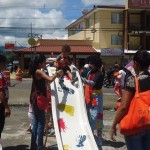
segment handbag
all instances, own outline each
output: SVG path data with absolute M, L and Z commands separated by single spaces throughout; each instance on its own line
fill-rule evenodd
M 120 133 L 126 135 L 126 136 L 131 135 L 133 135 L 146 130 L 149 129 L 150 129 L 150 90 L 144 92 L 140 92 L 139 89 L 139 82 L 137 77 L 135 75 L 135 83 L 136 91 L 134 96 L 131 102 L 127 113 L 120 122 L 119 126 L 120 128 Z
M 36 86 L 35 88 L 36 102 L 39 109 L 42 110 L 47 110 L 48 108 L 49 103 L 50 99 L 42 95 L 38 95 L 36 90 Z
M 37 105 L 40 110 L 47 110 L 48 109 L 49 99 L 46 97 L 42 95 L 38 95 L 37 98 Z

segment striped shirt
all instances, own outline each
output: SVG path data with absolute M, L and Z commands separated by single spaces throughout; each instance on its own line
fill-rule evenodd
M 150 90 L 150 73 L 147 71 L 141 71 L 137 77 L 138 77 L 139 82 L 140 92 L 144 92 L 148 90 Z M 135 91 L 135 81 L 134 76 L 130 76 L 127 80 L 125 87 L 125 90 L 130 91 L 136 92 Z

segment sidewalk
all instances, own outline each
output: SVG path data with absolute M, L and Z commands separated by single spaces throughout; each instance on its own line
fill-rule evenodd
M 16 75 L 14 71 L 11 75 L 10 73 L 10 78 L 11 80 L 15 80 L 16 79 Z M 21 78 L 24 80 L 33 80 L 30 78 Z

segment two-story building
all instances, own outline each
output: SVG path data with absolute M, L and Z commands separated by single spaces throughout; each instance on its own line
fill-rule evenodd
M 94 47 L 100 52 L 104 62 L 106 62 L 106 66 L 114 65 L 113 64 L 117 61 L 119 64 L 121 60 L 123 55 L 123 27 L 124 29 L 123 22 L 123 12 L 125 8 L 125 6 L 94 6 L 93 10 L 87 11 L 83 11 L 83 16 L 65 28 L 69 29 L 68 30 L 68 39 L 92 40 L 93 40 L 93 47 Z
M 93 46 L 100 52 L 104 62 L 106 63 L 106 67 L 111 66 L 116 62 L 119 63 L 127 63 L 131 59 L 133 55 L 137 50 L 142 49 L 150 50 L 150 42 L 148 42 L 150 38 L 149 34 L 150 32 L 150 12 L 148 8 L 150 8 L 150 4 L 149 0 L 145 0 L 145 2 L 132 0 L 127 0 L 126 5 L 122 6 L 94 6 L 92 10 L 88 11 L 89 10 L 84 10 L 82 16 L 74 22 L 66 27 L 68 30 L 68 39 L 93 40 Z
M 126 8 L 124 11 L 124 50 L 125 54 L 132 53 L 133 51 L 133 53 L 138 50 L 142 50 L 142 49 L 150 51 L 150 0 L 128 0 L 126 4 Z

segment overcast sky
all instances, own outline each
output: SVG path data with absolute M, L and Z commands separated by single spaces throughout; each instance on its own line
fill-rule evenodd
M 3 45 L 7 42 L 14 42 L 18 46 L 20 45 L 29 47 L 28 41 L 31 31 L 35 36 L 35 34 L 42 35 L 42 38 L 55 39 L 67 39 L 67 32 L 65 29 L 65 27 L 75 20 L 82 16 L 82 10 L 85 9 L 89 9 L 89 10 L 93 8 L 93 5 L 124 5 L 124 0 L 0 0 L 0 46 L 5 46 Z M 31 29 L 32 26 L 32 31 Z

